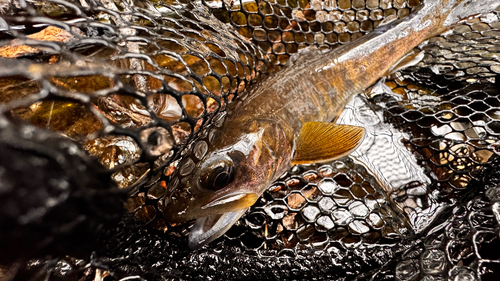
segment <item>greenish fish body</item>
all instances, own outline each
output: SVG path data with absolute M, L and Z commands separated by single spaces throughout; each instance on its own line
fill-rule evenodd
M 499 5 L 498 0 L 426 0 L 424 4 L 408 17 L 380 27 L 364 37 L 335 49 L 324 51 L 314 48 L 304 51 L 285 67 L 258 85 L 244 98 L 230 105 L 221 127 L 215 126 L 206 136 L 193 145 L 192 152 L 185 157 L 172 177 L 164 202 L 164 216 L 168 222 L 181 222 L 197 219 L 190 234 L 189 243 L 190 248 L 198 248 L 212 241 L 227 231 L 260 196 L 268 186 L 294 164 L 325 162 L 347 155 L 361 143 L 364 130 L 360 128 L 332 123 L 354 95 L 359 93 L 396 68 L 401 60 L 416 46 L 428 38 L 440 34 L 467 17 L 493 10 Z

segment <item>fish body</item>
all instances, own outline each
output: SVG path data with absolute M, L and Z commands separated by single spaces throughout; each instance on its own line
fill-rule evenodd
M 311 47 L 303 52 L 282 69 L 255 87 L 248 96 L 230 105 L 225 117 L 221 127 L 214 126 L 206 136 L 193 145 L 192 152 L 185 157 L 172 177 L 164 202 L 164 215 L 167 221 L 180 222 L 197 219 L 190 234 L 189 243 L 190 248 L 198 248 L 220 236 L 236 222 L 250 206 L 254 204 L 266 187 L 294 164 L 324 162 L 345 156 L 360 145 L 364 129 L 332 123 L 354 95 L 361 92 L 394 69 L 406 54 L 426 39 L 441 33 L 467 17 L 492 10 L 500 4 L 495 0 L 426 0 L 423 6 L 406 18 L 380 27 L 364 37 L 335 49 L 326 51 Z

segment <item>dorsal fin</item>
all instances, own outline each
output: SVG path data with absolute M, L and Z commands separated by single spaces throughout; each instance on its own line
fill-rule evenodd
M 292 164 L 304 164 L 319 163 L 334 160 L 347 155 L 356 149 L 361 143 L 363 139 L 365 130 L 361 127 L 322 122 L 308 122 L 303 126 L 299 135 L 296 139 L 293 155 L 291 160 Z

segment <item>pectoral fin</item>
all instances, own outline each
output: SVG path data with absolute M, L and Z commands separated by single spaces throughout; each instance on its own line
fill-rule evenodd
M 361 127 L 320 122 L 309 122 L 304 125 L 295 141 L 295 146 L 291 162 L 294 164 L 305 164 L 318 163 L 330 161 L 347 155 L 356 149 L 361 143 L 363 139 L 365 130 Z

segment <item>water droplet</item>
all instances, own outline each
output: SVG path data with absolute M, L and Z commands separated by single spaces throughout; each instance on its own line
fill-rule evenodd
M 492 210 L 496 219 L 499 224 L 500 224 L 500 202 L 497 202 L 492 205 Z
M 347 210 L 343 209 L 339 209 L 332 212 L 332 215 L 334 219 L 336 224 L 342 225 L 346 225 L 348 221 L 352 218 L 352 216 Z
M 334 201 L 329 197 L 325 197 L 321 199 L 318 204 L 319 207 L 322 212 L 330 212 L 330 210 L 332 210 L 335 205 Z
M 206 142 L 204 141 L 200 141 L 195 145 L 194 152 L 195 156 L 200 160 L 204 157 L 208 149 L 208 146 Z
M 334 195 L 333 193 L 333 197 L 336 203 L 340 205 L 344 205 L 344 206 L 352 200 L 353 200 L 353 196 L 352 195 L 349 191 L 341 189 L 341 190 L 336 191 Z
M 371 213 L 368 218 L 368 222 L 372 225 L 373 228 L 379 228 L 383 227 L 384 223 L 384 222 L 380 217 L 379 215 L 375 214 Z
M 103 165 L 110 169 L 117 167 L 115 166 L 130 164 L 140 158 L 141 150 L 139 146 L 131 137 L 125 136 L 109 136 L 92 140 L 85 143 L 85 149 L 93 156 L 97 157 Z
M 321 193 L 325 194 L 329 195 L 334 193 L 339 187 L 336 183 L 330 180 L 323 180 L 325 181 L 321 181 L 318 185 L 318 188 L 323 192 Z
M 352 232 L 356 234 L 360 234 L 367 233 L 370 229 L 366 222 L 359 220 L 354 220 L 348 225 L 351 232 Z
M 302 194 L 294 192 L 294 193 L 289 194 L 286 200 L 287 203 L 289 208 L 294 209 L 299 209 L 304 205 L 305 205 L 307 201 L 306 200 L 302 195 Z
M 181 166 L 180 171 L 180 175 L 182 176 L 186 176 L 191 174 L 191 173 L 194 169 L 195 165 L 194 161 L 190 158 L 187 158 Z
M 308 206 L 302 210 L 302 214 L 307 221 L 310 222 L 314 222 L 319 214 L 320 214 L 320 210 L 317 207 L 313 206 Z
M 169 152 L 173 145 L 174 141 L 172 137 L 168 131 L 164 128 L 160 127 L 154 128 L 149 128 L 142 131 L 141 130 L 140 137 L 141 142 L 145 150 L 150 154 L 154 156 L 159 156 L 165 154 Z
M 265 207 L 264 210 L 269 217 L 274 220 L 280 220 L 288 213 L 288 209 L 286 206 L 278 204 L 272 204 Z
M 448 133 L 452 132 L 452 128 L 448 125 L 445 125 L 441 126 L 433 126 L 431 127 L 431 131 L 434 135 L 438 136 L 442 136 L 447 134 Z
M 419 273 L 418 262 L 418 261 L 409 259 L 411 260 L 406 260 L 399 263 L 396 267 L 396 279 L 401 281 L 412 280 Z
M 454 268 L 450 270 L 450 280 L 457 281 L 473 281 L 477 280 L 475 274 L 471 269 L 463 267 L 454 267 Z
M 455 132 L 451 132 L 453 133 L 446 134 L 444 137 L 447 139 L 461 141 L 465 141 L 466 139 L 466 137 L 461 133 Z
M 222 126 L 225 120 L 226 114 L 225 112 L 222 112 L 220 113 L 214 117 L 213 121 L 215 125 L 215 126 L 220 127 Z
M 322 216 L 317 220 L 317 224 L 323 227 L 328 230 L 333 228 L 335 226 L 334 223 L 329 216 Z
M 351 213 L 352 214 L 359 217 L 364 217 L 369 213 L 369 209 L 362 203 L 364 202 L 357 201 L 353 201 L 349 206 L 349 210 Z
M 445 254 L 444 252 L 438 249 L 432 249 L 424 252 L 421 257 L 422 267 L 423 271 L 427 273 L 439 273 L 443 271 L 446 263 L 446 259 Z

